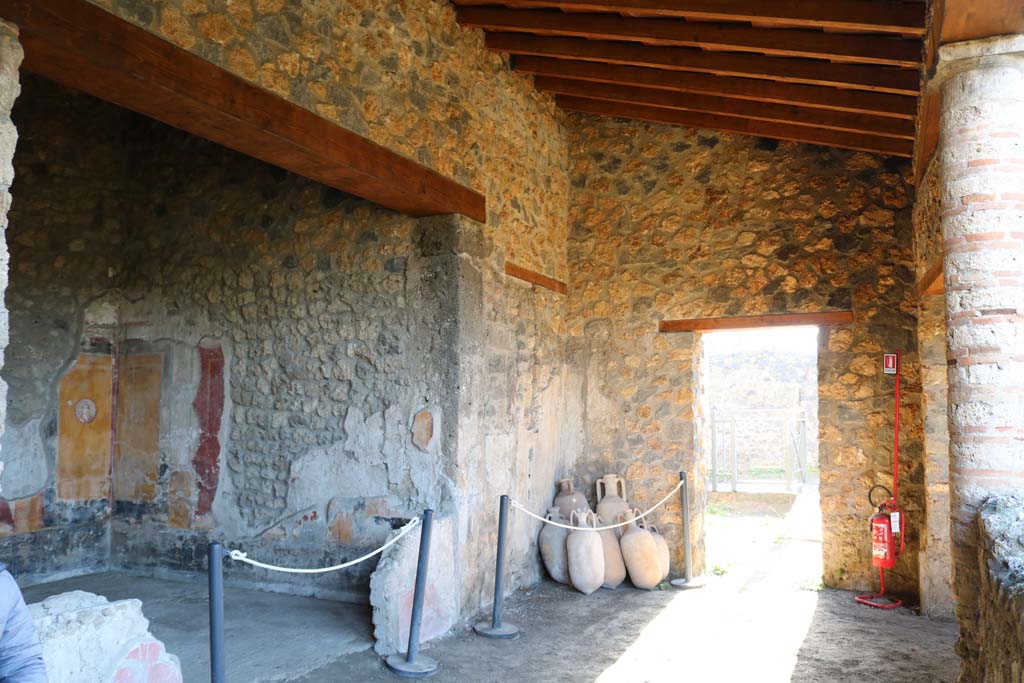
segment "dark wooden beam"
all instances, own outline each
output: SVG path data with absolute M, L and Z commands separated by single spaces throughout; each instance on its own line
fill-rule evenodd
M 568 288 L 566 283 L 560 281 L 524 267 L 506 261 L 505 266 L 505 273 L 510 276 L 564 295 L 567 294 Z
M 570 78 L 589 81 L 713 95 L 751 100 L 872 114 L 913 120 L 916 113 L 916 99 L 912 97 L 788 83 L 780 83 L 758 79 L 740 78 L 589 62 L 527 56 L 515 59 L 514 70 L 537 75 Z
M 664 69 L 701 72 L 721 75 L 760 78 L 785 82 L 848 88 L 913 96 L 919 92 L 919 74 L 916 70 L 870 65 L 833 63 L 810 60 L 749 54 L 705 51 L 696 48 L 647 46 L 634 43 L 525 35 L 518 33 L 486 33 L 485 41 L 486 48 L 516 55 L 530 55 Z
M 678 110 L 719 114 L 783 123 L 790 123 L 851 132 L 860 132 L 910 140 L 914 140 L 915 128 L 913 121 L 872 115 L 761 102 L 753 102 L 730 98 L 636 87 L 605 84 L 578 80 L 538 76 L 534 79 L 536 87 L 542 91 L 587 98 L 668 108 Z
M 840 325 L 853 323 L 854 318 L 851 310 L 810 313 L 797 313 L 728 317 L 722 317 L 676 320 L 662 320 L 659 324 L 659 332 L 705 331 L 767 327 L 813 325 Z
M 556 103 L 566 110 L 605 116 L 620 117 L 695 128 L 707 129 L 865 151 L 886 155 L 911 157 L 913 149 L 912 141 L 859 133 L 853 133 L 800 125 L 778 123 L 731 116 L 685 111 L 567 96 L 556 96 Z
M 919 281 L 916 286 L 916 293 L 919 298 L 944 292 L 944 282 L 943 259 L 940 257 L 928 268 Z
M 458 213 L 482 222 L 487 221 L 484 196 L 430 169 L 374 143 L 246 81 L 83 0 L 0 0 L 0 16 L 17 24 L 25 54 L 23 69 L 322 183 L 412 216 Z
M 921 41 L 882 36 L 860 35 L 840 35 L 797 29 L 765 29 L 733 24 L 690 22 L 670 19 L 640 19 L 601 14 L 567 14 L 560 12 L 474 7 L 463 7 L 458 10 L 458 20 L 462 25 L 496 31 L 505 31 L 611 40 L 623 40 L 655 45 L 669 45 L 699 47 L 705 49 L 754 52 L 778 56 L 815 58 L 846 62 L 878 64 L 916 68 L 921 62 Z
M 923 3 L 882 2 L 871 0 L 832 0 L 824 2 L 820 0 L 454 0 L 457 6 L 500 5 L 513 8 L 552 8 L 575 12 L 611 12 L 636 17 L 657 17 L 680 18 L 702 21 L 730 21 L 751 22 L 767 26 L 821 28 L 836 31 L 856 31 L 910 35 L 923 35 L 925 31 L 925 12 Z

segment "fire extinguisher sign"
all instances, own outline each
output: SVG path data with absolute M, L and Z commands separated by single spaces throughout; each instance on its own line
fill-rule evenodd
M 894 375 L 898 373 L 898 356 L 894 353 L 885 353 L 883 356 L 883 373 Z

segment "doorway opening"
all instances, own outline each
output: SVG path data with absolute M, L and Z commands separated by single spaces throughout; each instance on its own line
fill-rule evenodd
M 746 589 L 752 582 L 776 584 L 779 580 L 797 588 L 819 588 L 822 574 L 821 515 L 818 494 L 818 380 L 817 361 L 818 327 L 797 326 L 708 332 L 702 336 L 707 455 L 706 553 L 709 575 Z

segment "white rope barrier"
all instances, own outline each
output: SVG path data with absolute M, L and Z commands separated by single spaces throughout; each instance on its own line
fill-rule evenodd
M 524 512 L 528 515 L 544 523 L 558 527 L 573 530 L 590 530 L 597 531 L 613 529 L 625 526 L 637 520 L 644 518 L 668 501 L 670 497 L 676 493 L 683 484 L 683 480 L 679 480 L 681 481 L 657 503 L 649 509 L 630 520 L 606 526 L 598 527 L 581 527 L 563 524 L 540 516 L 532 512 L 520 503 L 514 499 L 510 501 L 512 506 Z
M 421 522 L 421 518 L 417 516 L 400 529 L 399 533 L 379 548 L 357 559 L 341 564 L 330 567 L 311 569 L 283 567 L 264 563 L 247 558 L 247 553 L 236 550 L 230 550 L 228 556 L 232 559 L 265 569 L 279 572 L 299 574 L 316 574 L 337 571 L 356 565 L 382 552 L 407 534 Z

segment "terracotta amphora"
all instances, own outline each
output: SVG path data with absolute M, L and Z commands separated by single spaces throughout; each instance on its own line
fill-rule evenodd
M 650 531 L 658 549 L 658 559 L 662 574 L 662 580 L 668 577 L 670 570 L 670 551 L 666 539 L 661 535 L 656 526 L 647 526 L 648 530 Z
M 626 570 L 620 549 L 619 540 L 614 529 L 606 529 L 598 531 L 602 541 L 604 560 L 604 580 L 601 587 L 615 589 L 622 583 L 626 576 Z M 598 517 L 598 526 L 605 526 L 611 523 Z
M 662 581 L 662 572 L 658 557 L 658 548 L 653 536 L 649 531 L 638 526 L 635 520 L 635 511 L 628 511 L 624 517 L 630 520 L 630 524 L 626 526 L 620 541 L 620 546 L 624 562 L 631 582 L 638 588 L 650 590 L 655 588 Z
M 592 511 L 573 512 L 570 518 L 572 525 L 591 528 L 574 530 L 569 534 L 566 544 L 570 579 L 573 586 L 582 593 L 588 595 L 600 588 L 604 580 L 604 554 L 602 541 L 597 531 L 593 530 L 595 516 Z
M 570 584 L 566 546 L 566 540 L 570 532 L 568 529 L 548 524 L 544 524 L 539 537 L 538 542 L 543 562 L 550 576 L 559 583 Z M 560 513 L 559 508 L 552 506 L 548 512 L 545 518 L 563 524 L 569 523 Z
M 578 510 L 587 511 L 591 510 L 584 494 L 575 490 L 571 479 L 566 478 L 559 480 L 559 491 L 554 500 L 553 505 L 558 507 L 562 515 L 565 519 L 569 519 L 572 513 Z
M 601 519 L 610 520 L 618 520 L 620 515 L 626 513 L 630 508 L 626 498 L 625 483 L 623 479 L 617 475 L 609 473 L 596 482 L 597 508 L 597 514 Z M 617 537 L 621 537 L 624 527 L 619 527 L 615 532 Z

